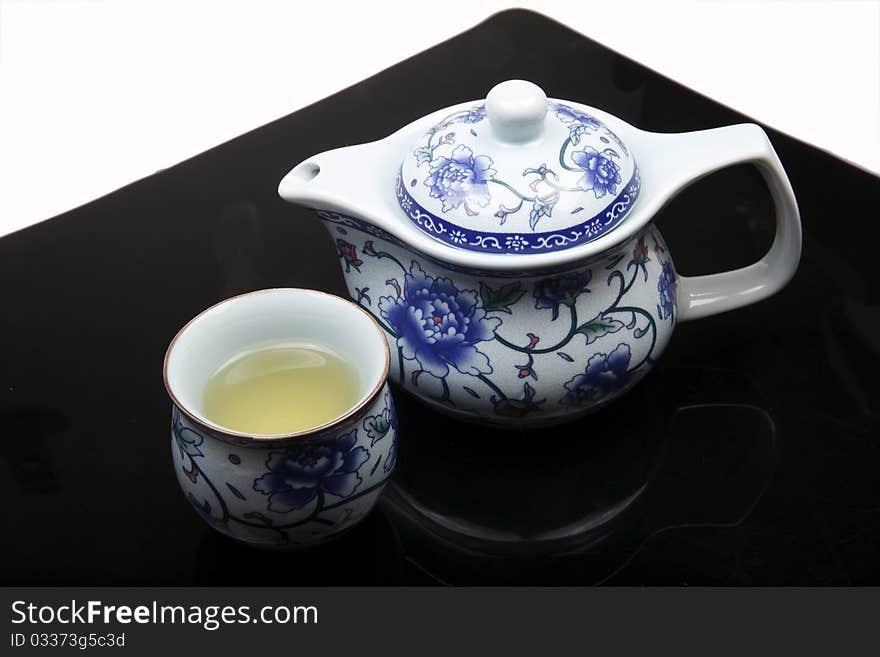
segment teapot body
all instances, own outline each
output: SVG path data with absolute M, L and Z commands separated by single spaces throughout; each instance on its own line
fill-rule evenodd
M 316 212 L 333 237 L 351 298 L 381 324 L 391 349 L 391 376 L 403 389 L 439 411 L 465 421 L 511 428 L 524 428 L 557 424 L 594 411 L 622 395 L 644 376 L 667 345 L 677 318 L 676 297 L 677 280 L 671 257 L 657 228 L 651 223 L 633 237 L 610 250 L 564 268 L 533 271 L 484 271 L 460 267 L 423 255 L 365 219 L 329 211 Z

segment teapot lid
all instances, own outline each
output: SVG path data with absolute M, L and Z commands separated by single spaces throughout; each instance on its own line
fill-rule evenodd
M 423 232 L 454 247 L 485 253 L 530 254 L 558 251 L 591 242 L 618 226 L 632 210 L 640 190 L 639 173 L 630 150 L 606 125 L 585 110 L 548 98 L 538 86 L 522 80 L 502 81 L 489 92 L 485 101 L 453 112 L 428 130 L 405 157 L 398 174 L 396 196 L 401 209 Z

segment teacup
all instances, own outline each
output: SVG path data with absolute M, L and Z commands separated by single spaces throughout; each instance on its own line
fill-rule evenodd
M 213 528 L 235 539 L 260 547 L 287 549 L 305 548 L 337 536 L 365 517 L 375 503 L 396 463 L 397 423 L 392 398 L 386 382 L 391 357 L 383 332 L 370 315 L 349 301 L 315 290 L 283 288 L 257 291 L 230 298 L 202 312 L 181 329 L 168 348 L 164 363 L 164 382 L 172 403 L 172 452 L 176 477 L 188 501 Z M 224 362 L 254 345 L 287 341 L 323 345 L 352 365 L 357 377 L 358 401 L 343 414 L 313 429 L 288 434 L 248 435 L 220 426 L 204 415 L 202 397 L 206 383 Z

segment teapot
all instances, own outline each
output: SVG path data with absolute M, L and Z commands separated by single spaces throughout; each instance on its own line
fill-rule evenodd
M 548 98 L 535 83 L 510 79 L 491 88 L 484 101 L 465 102 L 427 115 L 379 141 L 327 151 L 296 165 L 279 183 L 281 198 L 313 210 L 332 234 L 351 298 L 374 317 L 385 332 L 392 354 L 390 377 L 405 390 L 436 410 L 462 420 L 501 427 L 526 428 L 556 424 L 596 411 L 626 392 L 646 375 L 669 343 L 675 324 L 727 311 L 762 300 L 780 290 L 793 277 L 802 251 L 799 210 L 788 178 L 765 132 L 755 123 L 676 134 L 645 132 L 603 111 L 578 103 Z M 777 228 L 771 248 L 760 261 L 736 270 L 695 277 L 678 276 L 668 249 L 652 219 L 676 193 L 709 173 L 737 163 L 753 163 L 764 177 L 774 201 Z

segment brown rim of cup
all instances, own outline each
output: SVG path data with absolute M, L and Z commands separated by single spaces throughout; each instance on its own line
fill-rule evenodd
M 174 405 L 188 418 L 202 428 L 212 432 L 241 439 L 263 442 L 281 441 L 304 437 L 324 432 L 344 423 L 370 404 L 378 395 L 386 383 L 390 367 L 390 351 L 383 329 L 371 314 L 350 300 L 323 291 L 304 288 L 282 287 L 284 288 L 268 288 L 244 293 L 227 298 L 203 310 L 187 322 L 177 333 L 169 344 L 163 362 L 163 380 L 166 391 Z M 351 306 L 368 318 L 378 333 L 384 348 L 385 362 L 382 375 L 376 385 L 363 400 L 343 414 L 324 424 L 297 432 L 285 434 L 249 434 L 231 430 L 196 417 L 180 401 L 172 390 L 168 380 L 168 363 L 170 354 L 181 335 L 198 319 L 216 308 L 241 298 L 279 291 L 285 291 L 326 296 Z

